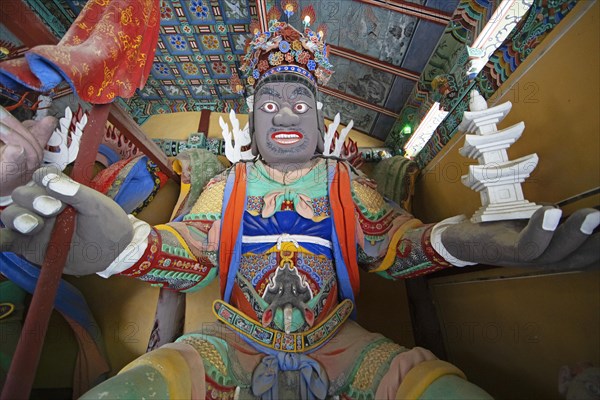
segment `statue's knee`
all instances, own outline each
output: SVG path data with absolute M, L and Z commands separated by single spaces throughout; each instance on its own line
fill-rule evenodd
M 186 335 L 178 340 L 177 344 L 184 344 L 190 346 L 196 351 L 203 364 L 205 374 L 208 379 L 222 386 L 235 386 L 230 371 L 230 364 L 227 355 L 228 349 L 228 345 L 226 341 L 219 338 L 203 335 L 192 335 Z
M 479 387 L 472 383 L 456 375 L 444 375 L 432 382 L 419 397 L 419 400 L 446 400 L 451 399 L 474 400 L 491 400 L 493 399 L 489 394 Z
M 146 398 L 151 395 L 155 398 L 160 398 L 165 399 L 170 398 L 167 381 L 158 370 L 148 365 L 139 365 L 115 376 L 109 379 L 85 393 L 80 399 L 86 400 L 101 399 L 137 399 Z
M 231 398 L 235 396 L 239 396 L 240 386 L 245 391 L 241 398 L 247 398 L 246 393 L 250 384 L 250 376 L 239 376 L 233 373 L 233 364 L 230 356 L 233 351 L 227 340 L 216 335 L 206 334 L 187 334 L 178 339 L 175 345 L 183 345 L 187 346 L 195 352 L 199 361 L 199 364 L 195 371 L 203 371 L 202 387 L 196 392 L 217 393 L 220 397 L 227 398 Z M 211 333 L 220 333 L 211 329 Z
M 493 398 L 482 389 L 475 385 L 467 381 L 463 372 L 453 365 L 441 360 L 429 360 L 420 363 L 411 369 L 404 377 L 399 387 L 396 395 L 396 399 L 442 400 L 455 399 L 482 400 L 489 400 Z
M 113 399 L 154 398 L 189 399 L 192 395 L 192 387 L 190 370 L 186 360 L 177 349 L 160 348 L 143 355 L 126 366 L 114 377 L 106 381 L 84 394 L 83 399 L 94 399 L 109 398 Z

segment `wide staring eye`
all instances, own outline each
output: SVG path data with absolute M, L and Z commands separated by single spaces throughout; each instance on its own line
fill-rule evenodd
M 279 108 L 277 104 L 273 102 L 267 102 L 262 105 L 261 110 L 262 110 L 268 113 L 272 113 L 277 112 Z
M 306 103 L 302 102 L 299 102 L 294 105 L 294 112 L 298 114 L 302 114 L 308 111 L 309 107 Z

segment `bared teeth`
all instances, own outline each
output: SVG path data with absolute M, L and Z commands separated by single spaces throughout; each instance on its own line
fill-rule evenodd
M 302 134 L 294 132 L 286 133 L 280 132 L 282 133 L 276 133 L 272 135 L 272 139 L 278 143 L 284 145 L 297 143 L 299 141 L 303 138 Z
M 280 134 L 275 137 L 278 139 L 283 139 L 294 138 L 298 138 L 298 135 L 292 134 Z

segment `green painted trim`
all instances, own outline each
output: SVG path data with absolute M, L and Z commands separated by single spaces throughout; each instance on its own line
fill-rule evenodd
M 217 275 L 218 273 L 218 269 L 216 268 L 212 268 L 208 275 L 203 279 L 196 285 L 186 290 L 181 291 L 184 293 L 190 293 L 195 292 L 209 285 L 214 279 Z

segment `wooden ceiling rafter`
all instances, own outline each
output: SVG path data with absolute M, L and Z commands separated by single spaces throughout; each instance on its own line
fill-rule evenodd
M 51 45 L 57 44 L 59 41 L 44 23 L 22 0 L 17 0 L 13 1 L 8 1 L 0 2 L 0 18 L 8 30 L 14 34 L 18 34 L 18 38 L 28 49 L 38 45 L 42 45 L 46 44 Z
M 113 105 L 107 120 L 114 126 L 128 139 L 135 145 L 156 164 L 163 173 L 176 182 L 180 182 L 180 176 L 173 170 L 171 162 L 158 146 L 149 138 L 145 134 L 131 116 L 117 104 Z
M 396 75 L 412 81 L 417 82 L 420 77 L 420 73 L 401 68 L 366 55 L 344 48 L 329 44 L 327 46 L 330 51 L 330 54 L 342 57 L 349 60 L 378 69 L 382 71 Z
M 452 20 L 452 14 L 451 14 L 425 6 L 420 5 L 399 0 L 355 0 L 357 1 L 366 4 L 372 5 L 383 8 L 406 15 L 415 17 L 445 26 Z
M 418 19 L 446 26 L 452 19 L 453 14 L 425 6 L 400 0 L 354 0 L 361 3 L 386 9 L 393 12 L 418 18 Z M 339 46 L 328 44 L 329 53 L 360 64 L 385 72 L 412 82 L 418 82 L 420 78 L 421 73 L 396 66 L 373 57 Z M 378 113 L 384 115 L 397 119 L 399 114 L 386 108 L 368 102 L 361 98 L 327 86 L 318 86 L 321 92 L 336 98 Z M 257 8 L 257 16 L 261 26 L 265 31 L 267 28 L 267 0 L 256 0 Z M 370 135 L 370 132 L 364 132 Z
M 350 102 L 354 104 L 377 112 L 394 118 L 398 118 L 399 114 L 385 108 L 375 105 L 355 96 L 350 95 L 341 91 L 329 87 L 323 86 L 319 86 L 319 90 L 323 93 Z

